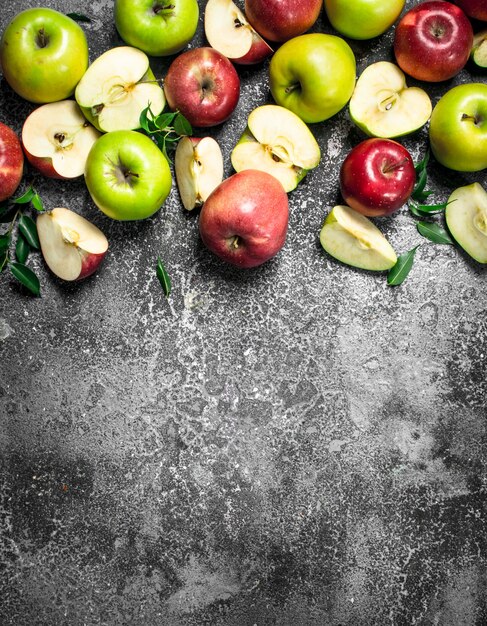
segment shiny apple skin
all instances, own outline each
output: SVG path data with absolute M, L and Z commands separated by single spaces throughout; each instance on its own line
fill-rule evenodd
M 468 17 L 483 21 L 487 21 L 487 2 L 484 0 L 453 0 L 454 4 L 458 5 L 465 13 Z
M 9 198 L 16 192 L 22 178 L 24 162 L 24 157 L 20 141 L 15 132 L 8 126 L 0 122 L 0 203 Z
M 410 196 L 414 188 L 416 178 L 413 160 L 408 150 L 398 142 L 389 139 L 371 138 L 360 143 L 351 150 L 343 162 L 340 172 L 340 186 L 342 195 L 347 205 L 368 217 L 378 217 L 390 215 L 403 206 Z
M 304 33 L 311 28 L 318 18 L 323 4 L 323 0 L 245 0 L 245 14 L 249 22 L 263 38 L 276 42 L 283 42 Z

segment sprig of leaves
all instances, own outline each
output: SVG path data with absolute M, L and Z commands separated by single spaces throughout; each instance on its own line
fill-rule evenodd
M 424 157 L 420 162 L 415 165 L 416 179 L 416 183 L 411 196 L 413 199 L 421 202 L 427 199 L 434 192 L 430 191 L 425 191 L 427 180 L 427 166 L 429 162 L 430 154 L 428 149 Z
M 453 245 L 454 243 L 448 232 L 439 224 L 430 222 L 421 221 L 417 223 L 417 229 L 420 234 L 427 239 L 435 243 L 447 245 Z
M 407 252 L 399 256 L 396 263 L 389 271 L 387 277 L 387 284 L 390 286 L 396 286 L 402 284 L 411 270 L 413 265 L 416 252 L 419 247 L 419 244 Z
M 191 125 L 188 121 L 179 111 L 173 112 L 163 112 L 157 115 L 152 112 L 150 104 L 141 112 L 139 121 L 142 129 L 151 139 L 153 139 L 170 163 L 171 161 L 169 153 L 173 151 L 182 136 L 188 136 L 192 134 L 192 129 Z
M 171 284 L 171 280 L 166 270 L 160 257 L 158 258 L 156 269 L 156 274 L 163 289 L 164 293 L 167 298 L 170 294 L 172 285 Z

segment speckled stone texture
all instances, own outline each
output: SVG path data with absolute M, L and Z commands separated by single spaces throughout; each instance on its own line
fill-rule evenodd
M 109 237 L 110 251 L 98 274 L 77 285 L 64 284 L 49 273 L 38 253 L 28 260 L 42 281 L 42 298 L 31 297 L 6 273 L 0 277 L 0 624 L 20 626 L 103 625 L 157 626 L 362 626 L 377 625 L 478 626 L 487 623 L 486 515 L 487 441 L 486 435 L 487 271 L 455 247 L 436 245 L 421 238 L 406 207 L 379 224 L 399 254 L 421 243 L 413 270 L 401 287 L 387 287 L 385 275 L 354 270 L 326 256 L 317 238 L 327 211 L 339 201 L 338 171 L 345 154 L 363 138 L 344 110 L 331 120 L 311 127 L 323 151 L 322 163 L 290 195 L 290 224 L 287 242 L 279 256 L 256 270 L 240 271 L 222 263 L 201 245 L 197 214 L 184 212 L 175 185 L 164 207 L 153 218 L 137 223 L 117 223 L 102 215 L 92 203 L 82 180 L 56 183 L 28 171 L 25 184 L 33 181 L 48 208 L 68 206 L 96 223 Z M 208 132 L 222 145 L 226 175 L 231 174 L 230 153 L 253 107 L 270 101 L 267 63 L 241 70 L 241 99 L 230 121 Z M 49 0 L 49 7 L 90 15 L 86 30 L 92 58 L 118 44 L 110 0 Z M 429 172 L 434 201 L 445 201 L 453 188 L 476 180 L 486 185 L 486 172 L 466 175 L 447 171 L 432 162 Z M 375 60 L 392 60 L 393 29 L 373 42 L 350 42 L 357 56 L 358 73 Z M 23 101 L 0 79 L 1 119 L 19 131 L 33 105 Z M 457 82 L 486 81 L 486 75 L 470 65 L 451 82 L 425 86 L 434 101 Z M 174 283 L 170 299 L 165 299 L 154 271 L 160 254 Z M 43 3 L 2 0 L 0 29 L 20 10 Z M 427 145 L 427 128 L 402 141 L 418 161 Z M 152 59 L 155 75 L 164 76 L 171 59 Z M 205 44 L 202 16 L 192 47 Z M 313 30 L 332 32 L 323 14 Z

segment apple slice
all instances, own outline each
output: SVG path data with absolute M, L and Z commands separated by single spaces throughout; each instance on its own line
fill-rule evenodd
M 278 105 L 262 105 L 251 112 L 248 118 L 247 127 L 231 154 L 231 161 L 234 168 L 237 172 L 247 169 L 257 169 L 268 173 L 276 177 L 281 183 L 287 192 L 292 191 L 310 170 L 314 168 L 319 164 L 321 156 L 319 145 L 308 127 L 296 114 L 285 108 Z
M 211 137 L 198 138 L 194 137 L 183 137 L 179 142 L 175 154 L 175 169 L 176 179 L 184 209 L 191 210 L 202 205 L 209 195 L 223 181 L 223 159 L 221 150 L 216 140 Z
M 95 272 L 107 252 L 108 242 L 102 231 L 83 217 L 66 208 L 55 208 L 51 211 L 40 214 L 37 218 L 37 229 L 42 252 L 45 262 L 53 273 L 60 278 L 67 281 L 73 281 L 82 279 Z
M 165 104 L 164 93 L 151 71 L 147 55 L 140 50 L 129 46 L 121 46 L 109 50 L 97 58 L 88 68 L 75 89 L 75 97 L 85 116 L 95 127 L 104 132 L 119 130 L 132 130 L 140 128 L 140 114 L 150 103 L 152 112 L 156 115 L 163 111 Z
M 423 89 L 416 87 L 407 87 L 405 76 L 401 69 L 393 63 L 385 61 L 380 61 L 367 66 L 358 79 L 349 104 L 350 116 L 354 123 L 368 135 L 373 137 L 392 138 L 409 134 L 419 129 L 429 120 L 432 110 L 431 99 Z
M 445 213 L 446 223 L 452 235 L 459 245 L 475 260 L 483 264 L 487 263 L 487 193 L 478 182 L 469 185 L 460 187 L 453 191 L 449 198 Z
M 482 68 L 487 68 L 487 29 L 481 31 L 474 35 L 473 45 L 471 51 L 470 57 L 474 63 L 478 66 Z
M 248 65 L 258 63 L 262 61 L 273 53 L 273 50 L 248 22 L 244 14 L 235 4 L 232 0 L 208 0 L 205 11 L 204 24 L 206 38 L 211 46 L 235 63 Z
M 22 143 L 25 154 L 30 163 L 44 175 L 52 178 L 71 179 L 80 176 L 84 173 L 87 156 L 92 146 L 100 134 L 85 118 L 76 102 L 71 99 L 58 102 L 46 104 L 35 109 L 25 120 L 22 130 Z
M 343 263 L 366 270 L 381 271 L 387 270 L 393 267 L 398 260 L 392 247 L 378 228 L 366 217 L 346 205 L 337 205 L 330 211 L 320 232 L 320 242 L 325 251 Z

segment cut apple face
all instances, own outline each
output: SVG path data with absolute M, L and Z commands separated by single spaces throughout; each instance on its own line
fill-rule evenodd
M 287 192 L 293 191 L 309 170 L 316 168 L 319 163 L 321 156 L 319 145 L 306 124 L 295 114 L 286 108 L 276 105 L 263 105 L 253 110 L 249 116 L 246 129 L 231 154 L 231 161 L 236 173 L 246 169 L 255 169 L 267 172 L 279 180 Z
M 232 0 L 208 0 L 205 10 L 204 26 L 206 37 L 210 45 L 222 54 L 236 63 L 245 64 L 259 63 L 272 54 L 273 50 L 248 22 L 244 14 L 235 4 Z
M 471 58 L 474 63 L 478 66 L 482 68 L 487 68 L 487 28 L 477 33 L 474 37 L 473 44 L 471 52 Z
M 421 128 L 430 118 L 432 111 L 432 104 L 429 96 L 423 89 L 416 87 L 407 87 L 405 76 L 401 69 L 393 63 L 385 61 L 381 61 L 369 65 L 362 73 L 358 79 L 349 104 L 350 116 L 354 123 L 368 135 L 373 137 L 392 138 L 407 135 Z
M 132 130 L 140 128 L 140 114 L 150 104 L 152 112 L 157 116 L 165 106 L 165 94 L 151 71 L 147 54 L 128 45 L 108 50 L 91 64 L 76 87 L 75 97 L 85 116 L 95 127 L 104 132 L 119 130 Z
M 450 195 L 445 212 L 446 223 L 453 237 L 469 256 L 483 264 L 487 263 L 487 193 L 478 182 L 458 188 Z
M 384 271 L 393 267 L 397 261 L 397 257 L 395 251 L 379 229 L 366 217 L 346 205 L 338 205 L 331 210 L 327 217 L 320 233 L 320 242 L 325 251 L 333 257 L 345 264 L 362 269 L 376 271 Z
M 37 218 L 37 228 L 42 254 L 46 263 L 52 272 L 61 279 L 68 281 L 79 280 L 88 276 L 96 270 L 106 254 L 108 247 L 108 242 L 101 230 L 83 217 L 66 208 L 54 208 L 52 211 L 40 214 Z
M 211 137 L 198 138 L 190 137 L 183 137 L 179 142 L 175 154 L 175 171 L 177 183 L 184 209 L 191 210 L 202 205 L 209 195 L 223 181 L 223 159 L 221 150 L 216 140 Z

